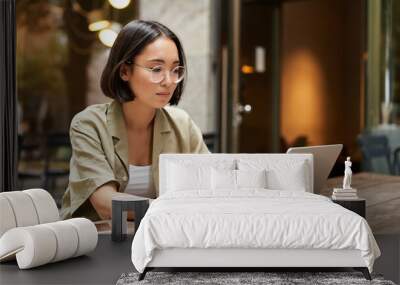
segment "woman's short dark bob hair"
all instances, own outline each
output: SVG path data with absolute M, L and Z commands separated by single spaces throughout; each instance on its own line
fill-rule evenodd
M 134 100 L 134 96 L 127 82 L 123 81 L 120 76 L 120 66 L 128 61 L 134 61 L 136 56 L 141 53 L 146 46 L 154 41 L 158 38 L 164 36 L 172 40 L 176 45 L 179 57 L 180 65 L 186 67 L 186 58 L 181 44 L 177 36 L 168 28 L 160 23 L 154 21 L 134 20 L 124 26 L 118 35 L 111 49 L 108 60 L 101 76 L 101 89 L 105 95 L 118 101 L 121 103 Z M 183 90 L 185 80 L 179 82 L 169 103 L 176 106 L 180 100 Z

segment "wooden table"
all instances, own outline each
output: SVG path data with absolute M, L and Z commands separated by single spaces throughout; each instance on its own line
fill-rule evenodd
M 358 173 L 353 175 L 352 180 L 352 187 L 358 189 L 358 197 L 366 199 L 366 214 L 367 220 L 374 234 L 400 234 L 400 176 L 394 176 L 371 173 Z M 332 193 L 332 189 L 341 185 L 343 181 L 343 177 L 337 177 L 329 179 L 328 178 L 327 187 L 321 191 L 321 194 L 330 197 Z

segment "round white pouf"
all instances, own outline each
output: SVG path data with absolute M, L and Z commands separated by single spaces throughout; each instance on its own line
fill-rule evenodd
M 65 221 L 56 222 L 41 225 L 48 228 L 53 231 L 56 237 L 57 247 L 56 253 L 54 257 L 50 262 L 55 262 L 73 257 L 78 247 L 78 235 L 73 226 Z
M 13 191 L 9 192 L 5 192 L 1 193 L 1 196 L 5 197 L 9 202 L 15 216 L 16 224 L 17 227 L 31 226 L 39 223 L 38 216 L 34 205 L 32 200 L 29 195 L 21 191 Z
M 57 244 L 56 237 L 52 230 L 37 224 L 36 226 L 13 228 L 5 233 L 0 240 L 0 258 L 2 259 L 8 255 L 12 255 L 16 253 L 17 262 L 20 269 L 26 269 L 39 266 L 51 262 L 55 255 L 57 250 Z
M 57 206 L 53 198 L 48 191 L 41 189 L 28 189 L 21 192 L 28 194 L 32 200 L 36 209 L 37 214 L 39 219 L 39 224 L 54 222 L 59 220 L 59 214 Z
M 16 221 L 14 213 L 12 208 L 8 199 L 1 195 L 3 193 L 0 193 L 0 238 L 6 232 L 10 229 L 15 228 L 16 226 Z
M 64 221 L 71 224 L 76 230 L 78 234 L 78 247 L 74 257 L 85 254 L 95 249 L 97 245 L 98 239 L 98 233 L 94 223 L 89 220 L 85 218 L 75 218 Z
M 20 269 L 26 269 L 82 255 L 94 250 L 97 244 L 98 238 L 96 227 L 90 220 L 83 218 L 74 218 L 74 219 L 26 227 L 19 227 L 8 230 L 0 239 L 0 261 L 10 260 L 16 257 L 18 265 Z

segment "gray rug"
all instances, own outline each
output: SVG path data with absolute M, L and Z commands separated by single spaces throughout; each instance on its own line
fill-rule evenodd
M 144 280 L 138 281 L 139 273 L 134 273 L 122 274 L 116 285 L 151 284 L 155 284 L 159 285 L 168 284 L 176 285 L 197 284 L 221 284 L 225 285 L 240 284 L 269 284 L 273 285 L 312 284 L 344 285 L 347 284 L 363 284 L 396 285 L 391 281 L 384 280 L 382 276 L 378 275 L 372 275 L 373 281 L 366 280 L 361 273 L 357 272 L 268 272 L 148 272 Z

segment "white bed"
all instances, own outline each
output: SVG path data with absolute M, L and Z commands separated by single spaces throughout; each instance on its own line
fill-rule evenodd
M 202 155 L 180 154 L 163 154 L 160 158 L 160 197 L 154 200 L 136 232 L 132 245 L 132 262 L 143 278 L 147 270 L 157 267 L 352 267 L 361 269 L 366 278 L 370 278 L 374 260 L 381 254 L 366 220 L 322 196 L 313 194 L 313 164 L 312 155 L 306 154 L 210 154 Z

